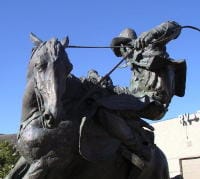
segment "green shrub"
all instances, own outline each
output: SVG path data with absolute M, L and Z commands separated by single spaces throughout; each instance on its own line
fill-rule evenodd
M 0 141 L 0 179 L 6 176 L 7 174 L 12 168 L 19 158 L 19 154 L 16 151 L 12 145 L 5 141 Z

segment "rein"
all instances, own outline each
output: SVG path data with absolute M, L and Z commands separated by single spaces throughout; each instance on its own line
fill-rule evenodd
M 45 128 L 46 128 L 45 125 L 43 113 L 45 109 L 44 106 L 44 101 L 42 96 L 41 93 L 40 93 L 38 88 L 36 84 L 37 84 L 35 77 L 34 80 L 34 88 L 37 102 L 39 111 L 41 113 L 41 117 L 42 127 Z
M 24 121 L 21 125 L 20 128 L 20 130 L 24 130 L 33 120 L 38 119 L 38 114 L 34 113 L 38 111 L 39 111 L 40 116 L 39 120 L 40 119 L 42 124 L 42 128 L 45 128 L 44 117 L 42 114 L 44 111 L 44 106 L 43 102 L 44 103 L 42 95 L 40 93 L 38 88 L 36 84 L 36 80 L 34 77 L 34 89 L 37 103 L 38 107 L 38 110 L 36 110 L 32 111 L 31 115 L 28 117 L 29 119 Z M 19 139 L 21 137 L 20 132 L 17 137 Z

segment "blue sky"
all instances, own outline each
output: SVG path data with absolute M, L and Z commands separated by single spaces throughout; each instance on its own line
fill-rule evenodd
M 73 0 L 69 1 L 63 0 L 19 0 L 17 1 L 5 0 L 0 1 L 0 40 L 1 38 L 0 59 L 1 64 L 0 71 L 0 100 L 0 133 L 15 133 L 18 131 L 21 112 L 21 108 L 22 98 L 26 82 L 27 65 L 29 60 L 32 44 L 29 39 L 30 32 L 33 32 L 43 40 L 47 40 L 53 37 L 57 37 L 60 39 L 66 36 L 70 37 L 70 45 L 87 45 L 106 46 L 110 44 L 112 38 L 117 36 L 123 29 L 128 27 L 136 29 L 137 34 L 146 31 L 163 22 L 169 20 L 174 20 L 183 25 L 191 25 L 200 27 L 200 13 L 199 9 L 200 3 L 198 0 L 183 1 L 173 0 L 162 1 L 156 0 L 152 1 L 146 0 L 135 1 L 131 0 L 115 1 L 117 0 L 103 0 L 99 1 L 93 0 Z M 187 84 L 185 97 L 181 98 L 175 96 L 164 119 L 172 118 L 187 112 L 192 113 L 200 109 L 200 84 L 199 86 L 200 77 L 199 73 L 200 59 L 199 51 L 200 47 L 200 33 L 189 29 L 185 29 L 177 40 L 170 42 L 167 48 L 171 57 L 175 59 L 186 59 L 188 67 L 187 72 Z M 115 56 L 110 49 L 67 49 L 67 52 L 74 66 L 73 73 L 77 76 L 84 76 L 89 69 L 96 69 L 102 75 L 106 74 L 120 59 Z M 111 76 L 115 85 L 128 86 L 130 78 L 130 69 L 117 69 Z

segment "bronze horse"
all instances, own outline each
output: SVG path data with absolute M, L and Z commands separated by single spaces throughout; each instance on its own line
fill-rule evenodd
M 169 177 L 167 162 L 163 152 L 157 146 L 153 144 L 153 139 L 151 139 L 152 148 L 151 151 L 151 160 L 147 162 L 142 170 L 135 166 L 123 156 L 120 149 L 122 145 L 120 141 L 109 134 L 98 122 L 96 114 L 98 107 L 93 105 L 90 100 L 86 100 L 80 103 L 81 98 L 91 89 L 96 86 L 92 83 L 84 83 L 81 79 L 77 78 L 70 73 L 72 69 L 72 65 L 65 51 L 68 44 L 68 37 L 59 42 L 56 38 L 44 42 L 32 34 L 31 37 L 35 45 L 33 49 L 29 64 L 26 88 L 23 101 L 21 125 L 18 137 L 18 150 L 22 156 L 14 168 L 7 177 L 13 179 L 17 178 L 30 179 L 62 179 L 66 178 L 75 179 L 110 179 L 114 178 L 121 179 L 168 179 Z M 98 159 L 90 161 L 82 155 L 80 150 L 81 146 L 80 137 L 80 126 L 84 116 L 89 116 L 92 118 L 87 121 L 89 126 L 88 129 L 92 127 L 89 140 L 93 143 L 91 151 L 94 151 L 95 155 L 100 156 Z M 110 94 L 104 87 L 105 95 Z M 79 109 L 74 108 L 77 104 Z M 89 148 L 86 142 L 85 146 Z M 146 131 L 141 128 L 141 131 Z

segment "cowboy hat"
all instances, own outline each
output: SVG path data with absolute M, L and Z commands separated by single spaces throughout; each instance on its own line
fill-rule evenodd
M 111 46 L 114 53 L 117 57 L 121 57 L 122 55 L 120 49 L 120 47 L 113 47 L 114 46 L 120 46 L 122 44 L 126 44 L 132 41 L 132 40 L 137 38 L 136 32 L 132 29 L 131 28 L 127 28 L 123 30 L 119 35 L 119 36 L 112 39 Z

